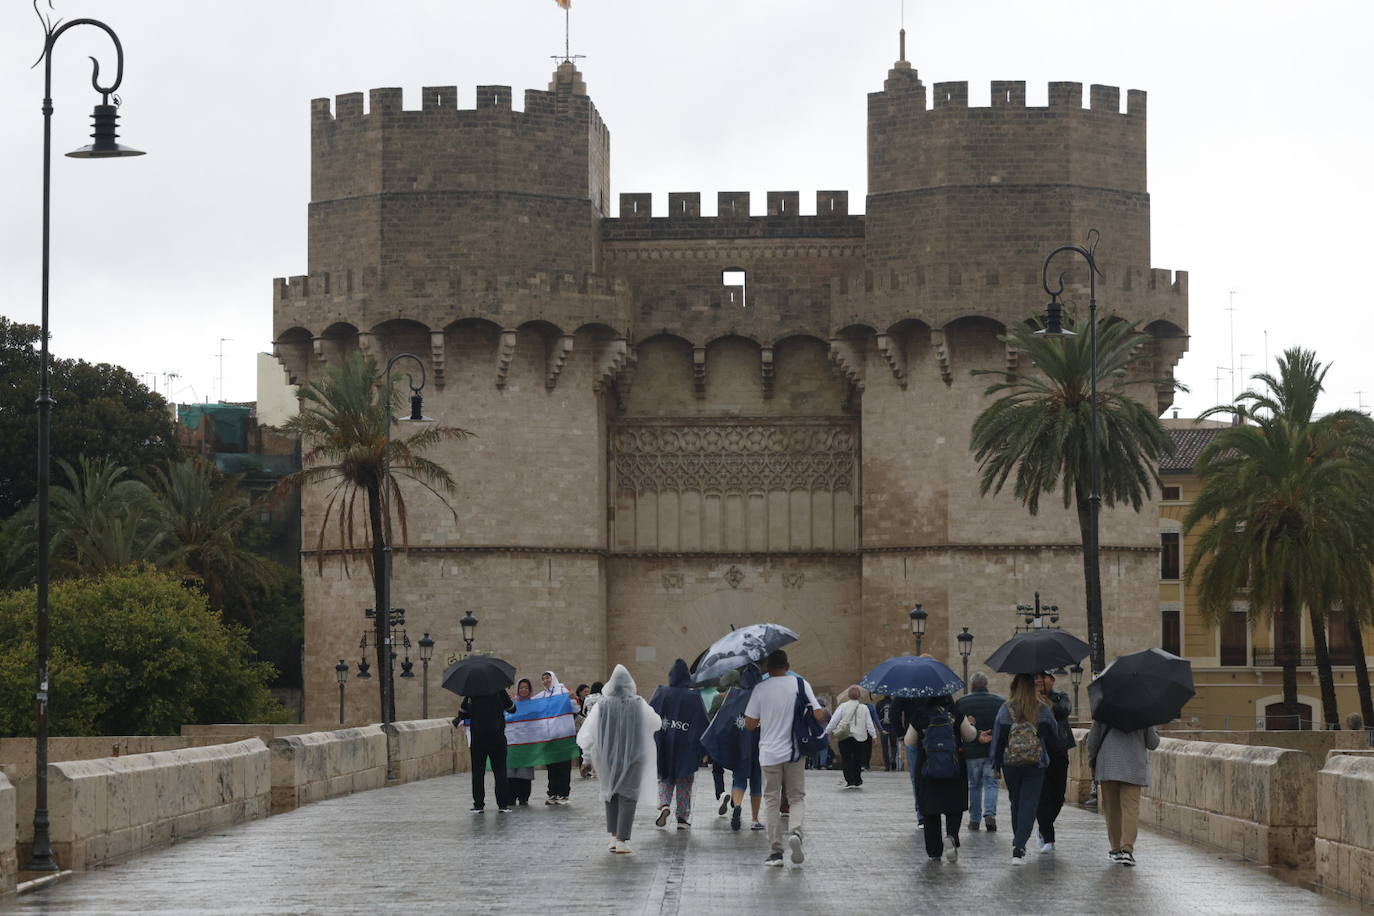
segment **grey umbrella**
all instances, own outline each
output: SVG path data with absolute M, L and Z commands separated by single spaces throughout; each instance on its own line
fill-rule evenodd
M 700 658 L 692 677 L 692 684 L 702 685 L 713 679 L 717 679 L 727 671 L 739 668 L 751 662 L 761 662 L 771 651 L 799 639 L 799 635 L 788 627 L 772 623 L 760 623 L 733 630 L 711 645 Z

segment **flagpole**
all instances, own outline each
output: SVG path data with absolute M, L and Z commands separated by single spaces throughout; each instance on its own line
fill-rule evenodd
M 565 8 L 565 60 L 570 60 L 570 2 Z

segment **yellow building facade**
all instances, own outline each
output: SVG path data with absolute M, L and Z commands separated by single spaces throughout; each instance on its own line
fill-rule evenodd
M 1161 648 L 1192 660 L 1197 696 L 1183 708 L 1182 723 L 1204 729 L 1259 729 L 1288 726 L 1275 719 L 1281 699 L 1281 670 L 1275 663 L 1275 630 L 1272 615 L 1262 614 L 1251 622 L 1246 592 L 1237 593 L 1229 619 L 1216 625 L 1201 614 L 1196 587 L 1184 578 L 1196 538 L 1185 535 L 1182 522 L 1204 484 L 1195 469 L 1199 455 L 1227 423 L 1174 418 L 1163 421 L 1174 439 L 1176 451 L 1161 467 L 1162 498 L 1159 504 L 1160 560 L 1159 611 Z M 1350 644 L 1343 623 L 1327 627 L 1338 703 L 1341 718 L 1360 710 Z M 1312 646 L 1310 625 L 1304 616 L 1298 682 L 1305 729 L 1314 720 L 1320 722 L 1320 691 Z M 1370 646 L 1374 631 L 1364 629 L 1364 646 Z

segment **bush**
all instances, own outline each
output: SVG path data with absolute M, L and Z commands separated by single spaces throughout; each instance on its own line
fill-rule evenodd
M 103 735 L 176 734 L 183 723 L 283 722 L 286 713 L 271 697 L 267 686 L 276 673 L 272 665 L 256 661 L 244 628 L 224 625 L 202 595 L 183 587 L 179 578 L 145 568 L 132 568 L 96 577 L 53 583 L 50 594 L 52 660 L 50 666 L 50 732 L 55 735 Z M 32 588 L 0 596 L 0 735 L 33 735 L 35 724 L 36 593 Z

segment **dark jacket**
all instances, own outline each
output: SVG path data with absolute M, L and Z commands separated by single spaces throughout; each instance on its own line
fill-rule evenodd
M 919 728 L 918 722 L 923 722 L 930 703 L 930 698 L 912 698 L 900 697 L 892 699 L 892 704 L 889 710 L 889 719 L 893 732 L 900 737 L 905 736 L 908 726 L 915 725 Z
M 1006 702 L 1004 698 L 990 692 L 985 688 L 973 690 L 955 703 L 956 713 L 961 720 L 970 715 L 974 717 L 976 730 L 992 732 L 998 709 Z M 990 744 L 979 743 L 975 737 L 974 741 L 965 743 L 964 750 L 967 760 L 985 759 L 989 754 Z
M 921 815 L 926 816 L 938 814 L 953 815 L 968 810 L 968 785 L 966 760 L 962 747 L 958 753 L 959 765 L 959 774 L 956 778 L 939 780 L 927 778 L 922 772 L 925 761 L 924 737 L 931 718 L 942 713 L 950 716 L 955 735 L 959 734 L 959 719 L 955 717 L 953 705 L 942 704 L 935 700 L 926 700 L 916 714 L 913 722 L 921 739 L 916 748 L 916 789 Z
M 1001 708 L 994 726 L 990 753 L 995 770 L 1001 770 L 1004 764 L 1005 753 L 1011 730 L 1012 722 L 1010 707 L 1005 704 Z M 1041 706 L 1037 723 L 1037 730 L 1042 752 L 1040 765 L 1041 769 L 1048 765 L 1049 746 L 1056 738 L 1056 721 L 1050 708 Z
M 885 697 L 878 701 L 875 707 L 877 717 L 875 721 L 875 727 L 879 732 L 880 736 L 883 732 L 895 733 L 895 725 L 890 724 L 889 711 L 893 702 L 892 697 Z
M 760 730 L 748 731 L 743 726 L 743 718 L 752 690 L 761 680 L 761 673 L 752 665 L 745 668 L 736 686 L 732 686 L 702 737 L 702 745 L 714 761 L 733 772 L 748 772 L 757 760 L 760 734 Z
M 1069 750 L 1076 746 L 1076 742 L 1070 722 L 1070 718 L 1072 711 L 1072 705 L 1067 694 L 1061 691 L 1051 691 L 1049 697 L 1055 720 L 1055 738 L 1046 746 L 1049 753 L 1054 756 L 1066 756 Z
M 694 775 L 704 753 L 701 738 L 708 723 L 706 710 L 697 691 L 689 688 L 690 674 L 686 661 L 678 658 L 669 672 L 669 684 L 657 688 L 649 704 L 662 719 L 662 727 L 655 735 L 658 775 L 660 779 L 679 779 Z
M 494 693 L 463 698 L 460 706 L 459 719 L 470 719 L 473 737 L 485 740 L 505 741 L 505 713 L 515 711 L 515 705 L 505 690 Z

